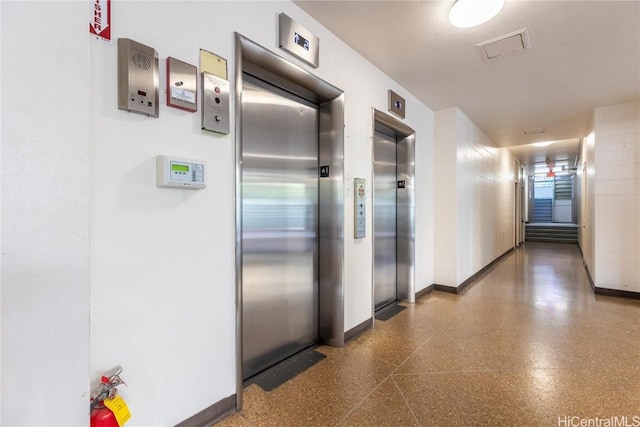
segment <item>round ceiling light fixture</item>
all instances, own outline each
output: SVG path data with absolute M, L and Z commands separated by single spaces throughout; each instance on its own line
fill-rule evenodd
M 488 21 L 497 15 L 504 6 L 505 0 L 456 0 L 449 11 L 449 20 L 452 25 L 459 28 L 469 28 L 479 25 Z

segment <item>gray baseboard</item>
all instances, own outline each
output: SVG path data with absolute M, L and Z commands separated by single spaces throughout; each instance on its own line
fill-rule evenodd
M 605 288 L 595 287 L 594 293 L 598 295 L 626 298 L 629 299 L 640 300 L 640 292 L 613 289 Z
M 449 293 L 456 294 L 460 293 L 458 291 L 458 287 L 440 284 L 433 284 L 433 286 L 434 290 Z
M 417 301 L 421 298 L 430 293 L 435 289 L 435 285 L 433 284 L 415 293 L 415 301 Z
M 591 287 L 594 294 L 599 295 L 617 297 L 625 298 L 629 299 L 640 300 L 640 292 L 629 291 L 598 287 L 596 286 L 588 267 L 585 261 L 583 259 L 583 264 Z
M 439 284 L 434 284 L 433 286 L 435 290 L 456 294 L 460 294 L 466 289 L 477 282 L 481 278 L 494 268 L 501 261 L 512 252 L 516 249 L 512 247 L 479 271 L 467 279 L 458 286 L 454 286 Z
M 234 394 L 215 403 L 189 418 L 177 424 L 175 427 L 205 427 L 210 426 L 235 412 L 236 412 L 236 395 Z
M 595 293 L 596 289 L 596 287 L 590 272 L 588 267 L 586 263 L 583 258 L 583 265 L 585 269 L 588 280 L 593 292 Z
M 370 318 L 346 332 L 344 338 L 345 344 L 354 339 L 361 334 L 373 326 L 373 318 Z

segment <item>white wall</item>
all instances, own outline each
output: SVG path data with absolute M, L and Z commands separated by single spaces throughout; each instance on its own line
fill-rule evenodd
M 524 211 L 523 217 L 525 222 L 529 222 L 529 190 L 530 192 L 529 186 L 530 180 L 529 182 L 529 177 L 526 172 L 524 173 L 523 184 L 525 189 L 524 194 L 524 203 L 523 207 Z
M 577 180 L 580 190 L 576 192 L 580 195 L 579 210 L 579 243 L 583 256 L 584 261 L 593 279 L 595 275 L 594 249 L 595 203 L 594 191 L 595 185 L 595 141 L 594 132 L 592 131 L 583 139 L 582 146 L 582 150 L 580 156 L 580 166 L 577 171 Z
M 235 393 L 234 161 L 234 137 L 203 133 L 200 129 L 200 113 L 193 114 L 166 107 L 163 93 L 158 120 L 116 110 L 116 47 L 91 42 L 91 238 L 91 379 L 116 364 L 122 364 L 129 387 L 121 389 L 134 415 L 128 425 L 167 425 L 179 422 L 211 404 Z M 368 214 L 367 239 L 353 240 L 353 177 L 367 177 L 371 196 L 372 106 L 385 112 L 387 89 L 393 89 L 407 99 L 407 124 L 417 130 L 416 157 L 416 194 L 418 217 L 416 227 L 417 257 L 432 257 L 432 192 L 431 161 L 433 112 L 289 2 L 200 2 L 179 1 L 173 2 L 113 2 L 114 38 L 127 37 L 156 48 L 160 54 L 161 82 L 165 79 L 163 65 L 167 55 L 197 65 L 200 47 L 229 59 L 229 75 L 234 76 L 233 31 L 237 31 L 281 55 L 292 58 L 277 48 L 277 16 L 283 11 L 321 37 L 320 67 L 312 72 L 345 91 L 345 331 L 371 317 L 372 245 L 371 210 Z M 158 153 L 207 160 L 209 186 L 203 191 L 156 189 L 154 158 Z M 422 262 L 417 258 L 417 289 L 433 283 L 432 261 Z M 171 248 L 188 241 L 188 252 L 172 255 Z M 153 25 L 140 25 L 150 13 L 153 17 Z
M 1 353 L 2 411 L 0 424 L 10 426 L 33 426 L 44 425 L 71 426 L 88 425 L 89 335 L 89 41 L 87 34 L 88 10 L 86 2 L 19 2 L 1 1 L 2 59 L 2 201 Z
M 584 161 L 583 157 L 584 149 L 584 145 L 586 138 L 581 138 L 580 151 L 578 155 L 578 160 L 576 163 L 576 172 L 574 176 L 574 181 L 575 185 L 574 190 L 574 204 L 576 211 L 576 220 L 578 227 L 578 242 L 584 258 L 585 256 L 583 244 L 584 226 L 583 222 L 585 209 L 584 205 L 585 197 L 584 192 L 586 187 L 583 182 L 584 180 Z
M 436 208 L 435 215 L 437 226 L 435 231 L 436 253 L 435 276 L 438 284 L 456 287 L 514 246 L 515 237 L 514 166 L 515 159 L 507 148 L 497 148 L 457 107 L 436 112 L 435 133 L 435 153 Z M 455 267 L 451 264 L 454 259 Z
M 0 425 L 2 425 L 2 401 L 3 403 L 2 394 L 2 340 L 2 316 L 0 312 Z M 2 253 L 2 235 L 2 204 L 3 200 L 2 195 L 2 150 L 0 146 L 0 256 Z M 2 306 L 2 265 L 3 263 L 0 257 L 0 310 Z M 0 54 L 0 100 L 2 100 L 2 55 Z M 3 102 L 0 102 L 0 145 L 2 140 L 2 106 Z M 0 3 L 0 26 L 2 22 L 2 3 Z M 2 51 L 2 31 L 0 31 L 0 52 Z
M 483 268 L 512 247 L 514 243 L 514 206 L 514 158 L 508 149 L 496 147 L 459 109 L 457 113 L 459 134 L 458 141 L 458 219 L 467 227 L 459 227 L 458 240 L 458 285 Z
M 595 222 L 595 275 L 594 280 L 597 287 L 627 291 L 640 292 L 640 224 L 640 101 L 636 101 L 597 108 L 595 112 L 594 128 L 595 166 L 596 173 L 594 194 Z
M 435 205 L 434 156 L 434 125 L 435 117 L 433 112 L 412 112 L 406 119 L 414 121 L 411 125 L 416 131 L 415 164 L 415 285 L 416 292 L 434 284 L 434 257 Z M 417 122 L 421 126 L 416 126 Z
M 434 257 L 435 261 L 434 268 L 435 283 L 440 285 L 457 286 L 457 270 L 458 258 L 457 254 L 458 212 L 457 182 L 458 178 L 457 169 L 457 108 L 435 111 L 434 173 L 436 185 L 434 190 L 435 198 L 434 214 L 436 227 L 434 227 Z
M 525 234 L 526 209 L 527 199 L 527 178 L 525 173 L 525 169 L 518 159 L 515 159 L 514 168 L 514 175 L 518 183 L 517 190 L 517 194 L 515 195 L 516 201 L 515 224 L 516 236 L 515 241 L 517 245 L 519 245 L 524 242 Z

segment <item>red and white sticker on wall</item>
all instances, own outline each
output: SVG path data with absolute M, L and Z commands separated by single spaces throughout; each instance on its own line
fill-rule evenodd
M 111 0 L 90 0 L 91 7 L 89 29 L 91 35 L 98 40 L 107 43 L 111 43 Z

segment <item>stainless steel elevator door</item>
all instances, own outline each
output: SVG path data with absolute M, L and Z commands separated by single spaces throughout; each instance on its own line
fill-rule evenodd
M 242 315 L 243 375 L 245 379 L 271 366 L 314 342 L 317 337 L 318 324 L 317 255 L 318 201 L 318 112 L 314 105 L 245 74 L 243 80 L 242 106 Z
M 396 265 L 397 261 L 396 248 L 397 235 L 396 230 L 396 202 L 397 172 L 396 139 L 391 137 L 376 130 L 374 137 L 374 244 L 375 251 L 374 262 L 374 302 L 376 310 L 396 300 L 397 283 L 396 278 Z

